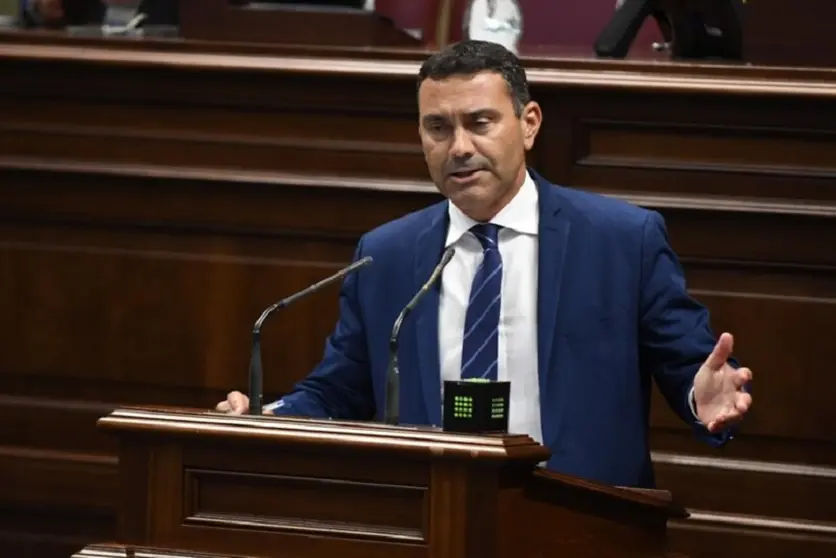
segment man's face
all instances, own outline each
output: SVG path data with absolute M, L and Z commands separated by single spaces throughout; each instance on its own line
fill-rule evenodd
M 540 107 L 532 101 L 525 106 L 520 117 L 515 115 L 513 102 L 508 86 L 500 74 L 493 72 L 481 72 L 466 76 L 454 76 L 440 80 L 427 79 L 420 85 L 418 98 L 420 118 L 419 132 L 425 157 L 431 177 L 440 191 L 465 213 L 477 221 L 488 221 L 515 195 L 524 180 L 525 170 L 525 154 L 533 145 L 541 120 Z

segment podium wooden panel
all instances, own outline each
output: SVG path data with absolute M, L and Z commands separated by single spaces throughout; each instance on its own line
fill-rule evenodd
M 568 556 L 577 557 L 664 557 L 667 519 L 687 515 L 672 502 L 668 492 L 609 487 L 547 472 L 536 465 L 549 457 L 549 451 L 525 435 L 461 435 L 423 427 L 394 427 L 382 424 L 252 416 L 234 417 L 214 413 L 172 409 L 119 409 L 98 422 L 119 437 L 120 484 L 120 545 L 89 546 L 75 556 L 178 556 L 184 553 L 212 553 L 223 556 L 306 556 L 437 558 Z

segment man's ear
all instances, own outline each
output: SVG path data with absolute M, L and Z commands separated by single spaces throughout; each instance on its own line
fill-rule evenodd
M 531 101 L 523 107 L 521 118 L 521 123 L 523 131 L 524 145 L 526 150 L 532 149 L 542 123 L 542 111 L 538 103 Z

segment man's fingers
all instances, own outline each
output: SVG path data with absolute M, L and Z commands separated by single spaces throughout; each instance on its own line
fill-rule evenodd
M 248 402 L 237 399 L 231 403 L 232 410 L 232 414 L 242 414 L 248 410 Z
M 739 389 L 741 388 L 752 380 L 752 373 L 750 369 L 745 367 L 737 370 L 733 373 L 733 383 L 736 388 Z
M 744 413 L 748 411 L 752 403 L 752 398 L 750 394 L 746 393 L 742 393 L 738 395 L 735 405 L 736 410 L 740 413 Z
M 742 417 L 740 413 L 736 411 L 731 411 L 719 417 L 707 425 L 707 429 L 712 433 L 717 433 L 734 423 L 739 421 Z
M 727 362 L 733 351 L 733 336 L 729 333 L 723 333 L 718 340 L 711 354 L 706 361 L 707 366 L 714 371 L 720 370 Z
M 242 393 L 237 391 L 233 391 L 228 394 L 226 400 L 219 402 L 216 406 L 216 411 L 232 414 L 243 414 L 248 410 L 249 404 L 249 400 L 247 396 Z
M 240 392 L 236 391 L 228 394 L 227 399 L 230 405 L 232 414 L 243 414 L 248 410 L 249 404 L 249 400 L 247 396 Z
M 737 394 L 733 407 L 728 408 L 717 416 L 706 425 L 707 429 L 712 433 L 716 433 L 733 424 L 741 421 L 744 414 L 748 412 L 752 402 L 752 396 L 746 392 Z

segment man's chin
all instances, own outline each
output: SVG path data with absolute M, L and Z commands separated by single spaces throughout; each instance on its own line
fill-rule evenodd
M 471 187 L 462 188 L 447 196 L 450 201 L 458 208 L 467 215 L 477 221 L 482 221 L 482 215 L 486 213 L 495 201 L 488 191 L 471 186 Z

